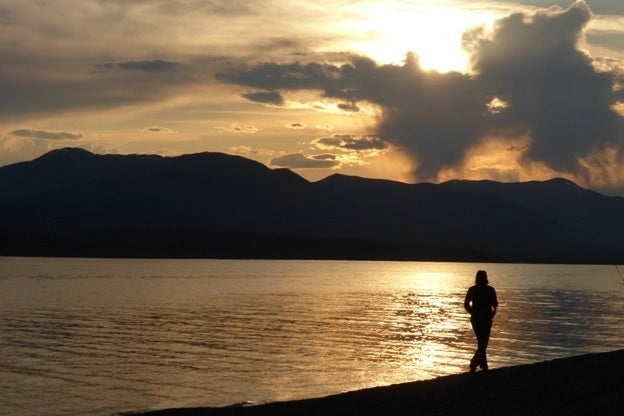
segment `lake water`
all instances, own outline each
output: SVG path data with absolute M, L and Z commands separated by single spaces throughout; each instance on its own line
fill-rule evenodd
M 0 258 L 0 413 L 8 415 L 111 415 L 121 412 L 186 406 L 220 406 L 243 402 L 257 403 L 319 396 L 368 387 L 425 379 L 466 371 L 476 344 L 462 300 L 478 269 L 486 269 L 500 301 L 489 349 L 489 361 L 492 368 L 533 362 L 591 352 L 624 348 L 624 285 L 614 266 L 332 261 L 145 260 Z

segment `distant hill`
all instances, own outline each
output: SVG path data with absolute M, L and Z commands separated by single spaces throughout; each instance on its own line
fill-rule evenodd
M 0 255 L 104 256 L 109 257 L 327 258 L 612 263 L 623 263 L 624 256 L 624 198 L 603 196 L 562 179 L 510 184 L 487 181 L 453 181 L 440 184 L 412 184 L 337 175 L 312 183 L 285 169 L 270 169 L 263 164 L 240 157 L 216 153 L 204 153 L 170 157 L 147 155 L 96 155 L 81 149 L 68 148 L 53 151 L 33 160 L 0 168 Z

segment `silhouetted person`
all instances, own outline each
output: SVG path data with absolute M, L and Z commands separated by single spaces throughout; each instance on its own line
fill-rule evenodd
M 492 321 L 498 306 L 497 296 L 494 288 L 488 285 L 487 273 L 483 270 L 479 270 L 476 274 L 475 285 L 469 288 L 465 298 L 464 305 L 465 308 L 471 316 L 471 324 L 477 339 L 478 347 L 473 357 L 470 362 L 470 371 L 474 372 L 478 366 L 483 370 L 488 370 L 486 351 L 490 336 Z

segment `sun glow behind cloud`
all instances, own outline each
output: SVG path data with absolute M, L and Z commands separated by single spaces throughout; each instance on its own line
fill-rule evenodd
M 466 72 L 468 65 L 468 57 L 461 45 L 462 35 L 465 31 L 476 26 L 489 25 L 495 19 L 494 15 L 479 11 L 455 8 L 442 5 L 438 2 L 411 4 L 399 1 L 358 5 L 361 18 L 351 22 L 352 30 L 363 35 L 362 39 L 350 43 L 348 47 L 370 57 L 381 63 L 392 64 L 400 64 L 408 51 L 413 51 L 418 55 L 421 68 L 428 70 L 435 70 L 442 73 L 452 71 Z
M 217 0 L 126 2 L 47 0 L 24 2 L 0 0 L 0 15 L 11 24 L 0 25 L 1 50 L 0 89 L 7 91 L 0 103 L 0 165 L 31 159 L 54 147 L 79 146 L 107 153 L 149 153 L 176 154 L 206 151 L 236 152 L 266 163 L 281 155 L 315 167 L 297 170 L 309 179 L 319 179 L 339 169 L 341 173 L 408 181 L 437 180 L 454 177 L 523 180 L 565 175 L 589 186 L 622 188 L 622 120 L 624 116 L 622 20 L 620 1 L 586 0 L 592 16 L 572 0 L 509 0 L 485 1 L 453 0 L 319 0 L 248 2 Z M 360 149 L 347 142 L 329 149 L 318 149 L 319 140 L 333 135 L 357 138 L 377 136 L 388 145 L 380 149 Z M 563 59 L 555 59 L 555 49 L 542 56 L 539 49 L 552 47 L 554 41 L 566 44 Z M 587 65 L 588 59 L 599 72 L 612 74 L 615 85 L 609 90 L 608 81 Z M 547 3 L 561 7 L 539 8 Z

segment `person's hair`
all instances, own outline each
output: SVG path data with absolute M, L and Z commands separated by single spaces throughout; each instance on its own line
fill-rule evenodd
M 486 285 L 488 284 L 488 280 L 486 271 L 484 270 L 481 270 L 477 271 L 475 279 L 475 284 L 480 285 Z

